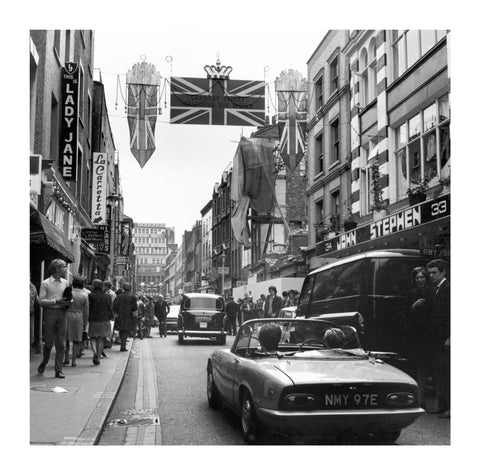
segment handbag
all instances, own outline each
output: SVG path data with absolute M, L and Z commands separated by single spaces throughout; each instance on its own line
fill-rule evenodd
M 82 334 L 82 341 L 88 341 L 89 339 L 87 331 L 83 331 Z

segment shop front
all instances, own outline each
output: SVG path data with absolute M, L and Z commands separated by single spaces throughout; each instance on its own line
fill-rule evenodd
M 433 258 L 440 258 L 450 261 L 450 193 L 398 211 L 368 224 L 338 235 L 331 239 L 319 242 L 307 255 L 309 270 L 315 269 L 338 259 L 373 250 L 392 249 L 414 249 L 419 250 L 420 254 Z

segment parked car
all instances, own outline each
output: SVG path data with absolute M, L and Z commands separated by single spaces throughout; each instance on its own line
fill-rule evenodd
M 348 325 L 339 325 L 320 319 L 275 319 L 250 320 L 241 326 L 231 349 L 215 350 L 207 361 L 207 400 L 212 409 L 224 403 L 240 415 L 243 439 L 248 443 L 260 442 L 266 431 L 273 431 L 286 436 L 300 435 L 307 436 L 342 436 L 346 434 L 364 435 L 369 433 L 382 443 L 391 443 L 398 439 L 402 429 L 413 423 L 425 411 L 419 406 L 417 383 L 408 374 L 382 361 L 380 353 L 371 354 L 360 346 L 355 328 Z M 273 323 L 279 339 L 276 349 L 268 348 L 260 331 L 264 325 Z M 339 335 L 338 329 L 343 337 L 332 347 L 328 333 Z
M 278 318 L 295 318 L 296 314 L 296 311 L 297 307 L 295 306 L 288 306 L 290 307 L 285 307 L 281 309 L 278 315 Z
M 401 319 L 406 303 L 407 292 L 413 285 L 411 271 L 418 266 L 425 266 L 431 259 L 420 255 L 419 251 L 404 249 L 398 250 L 373 251 L 340 260 L 313 270 L 305 279 L 299 298 L 297 316 L 309 318 L 327 314 L 346 312 L 358 312 L 364 319 L 365 332 L 362 339 L 363 345 L 371 350 L 404 353 Z
M 170 305 L 170 310 L 167 316 L 166 321 L 167 332 L 177 332 L 178 317 L 180 309 L 180 305 Z
M 223 297 L 217 294 L 195 293 L 188 293 L 183 296 L 180 306 L 177 329 L 178 339 L 179 344 L 184 343 L 184 338 L 189 337 L 215 338 L 219 344 L 226 344 L 227 326 L 225 308 L 225 303 Z

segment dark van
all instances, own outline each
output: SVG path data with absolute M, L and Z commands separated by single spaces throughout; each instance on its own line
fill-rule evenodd
M 297 316 L 306 318 L 317 317 L 322 314 L 328 314 L 346 312 L 359 312 L 364 320 L 362 344 L 365 349 L 403 354 L 401 317 L 406 305 L 406 293 L 413 287 L 412 270 L 418 266 L 425 266 L 431 259 L 420 255 L 419 251 L 411 250 L 387 250 L 385 251 L 373 251 L 346 258 L 319 268 L 309 273 L 304 282 L 298 302 Z

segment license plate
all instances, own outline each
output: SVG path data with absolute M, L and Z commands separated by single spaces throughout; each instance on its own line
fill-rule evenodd
M 200 328 L 207 328 L 207 322 L 200 322 L 199 325 Z
M 370 407 L 374 407 L 378 406 L 378 394 L 374 393 L 370 393 L 364 394 L 354 393 L 356 394 L 325 394 L 324 399 L 325 407 L 332 407 L 339 408 L 346 407 L 350 408 L 363 407 L 361 408 Z

